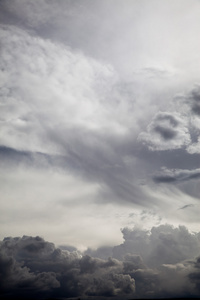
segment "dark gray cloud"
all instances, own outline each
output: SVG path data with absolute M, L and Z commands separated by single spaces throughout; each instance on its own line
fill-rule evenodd
M 40 238 L 30 238 L 28 242 L 28 237 L 24 237 L 23 240 L 22 245 L 20 245 L 20 238 L 10 239 L 8 238 L 1 242 L 1 256 L 0 260 L 1 268 L 1 281 L 0 288 L 2 297 L 3 296 L 14 298 L 23 297 L 21 298 L 43 296 L 50 291 L 60 287 L 60 284 L 56 277 L 56 273 L 52 271 L 48 272 L 43 271 L 39 272 L 31 272 L 30 268 L 27 265 L 27 259 L 31 265 L 31 263 L 42 251 L 42 249 L 45 250 L 45 245 L 44 241 Z
M 195 297 L 199 297 L 199 259 L 195 257 L 199 256 L 200 237 L 199 233 L 189 233 L 185 227 L 181 226 L 178 229 L 166 224 L 157 227 L 153 227 L 151 231 L 147 231 L 139 229 L 132 229 L 124 228 L 122 231 L 124 239 L 124 243 L 109 249 L 112 251 L 112 256 L 124 262 L 124 271 L 131 275 L 131 277 L 135 279 L 136 293 L 136 298 L 162 298 L 187 297 L 191 298 Z M 90 249 L 90 254 L 96 256 L 101 255 L 101 250 L 104 255 L 106 249 L 100 248 L 93 252 Z
M 153 180 L 158 183 L 176 183 L 193 180 L 197 180 L 200 179 L 200 169 L 189 170 L 175 169 L 164 169 L 163 172 L 159 172 L 158 174 L 153 177 Z
M 179 209 L 186 209 L 190 207 L 191 207 L 195 206 L 192 204 L 188 204 L 183 206 Z
M 199 255 L 200 238 L 199 233 L 191 233 L 184 227 L 175 228 L 169 225 L 163 225 L 158 227 L 153 227 L 150 232 L 144 230 L 124 228 L 122 231 L 124 239 L 124 243 L 114 247 L 102 247 L 94 251 L 91 249 L 84 253 L 77 252 L 75 248 L 70 248 L 71 252 L 57 248 L 52 244 L 39 237 L 24 236 L 21 238 L 5 238 L 0 244 L 1 283 L 0 287 L 1 295 L 7 299 L 24 298 L 30 297 L 39 299 L 44 298 L 81 297 L 85 298 L 92 297 L 96 299 L 113 297 L 117 299 L 140 298 L 178 297 L 199 296 L 199 258 L 194 258 Z M 170 280 L 173 273 L 173 282 Z
M 199 104 L 195 104 L 192 106 L 192 110 L 195 114 L 200 115 L 200 105 Z
M 176 135 L 177 134 L 176 131 L 169 128 L 166 128 L 162 126 L 158 125 L 154 127 L 154 131 L 159 133 L 164 140 L 168 140 L 173 139 Z
M 153 131 L 159 133 L 164 140 L 169 140 L 174 138 L 177 134 L 176 130 L 172 128 L 176 128 L 177 127 L 179 123 L 176 118 L 172 115 L 168 113 L 161 113 L 156 116 L 155 123 L 158 121 L 158 125 L 155 124 Z
M 9 297 L 13 298 L 18 297 L 31 297 L 39 299 L 45 297 L 61 297 L 92 296 L 122 296 L 127 294 L 131 295 L 135 292 L 134 280 L 128 274 L 124 274 L 123 269 L 123 264 L 117 260 L 113 259 L 104 260 L 93 258 L 87 255 L 81 256 L 76 252 L 70 252 L 57 248 L 52 244 L 39 237 L 31 237 L 25 236 L 21 238 L 5 238 L 1 243 L 1 294 L 9 299 Z
M 191 105 L 192 112 L 197 115 L 200 115 L 200 87 L 198 86 L 197 86 L 191 91 L 189 99 L 191 101 L 190 105 Z
M 197 103 L 199 103 L 200 101 L 200 87 L 198 86 L 197 86 L 192 90 L 191 95 L 192 99 Z
M 190 97 L 188 98 L 193 102 L 190 104 L 194 105 L 192 104 L 199 104 L 200 102 L 200 86 L 196 84 L 194 88 L 193 88 L 189 94 Z
M 175 117 L 169 113 L 161 113 L 157 115 L 156 120 L 161 121 L 166 121 L 170 123 L 173 127 L 177 127 L 179 124 L 179 123 Z
M 200 267 L 200 256 L 198 257 L 197 257 L 195 261 L 193 263 L 194 268 L 193 272 L 191 272 L 188 276 L 190 280 L 194 283 L 198 291 L 200 292 L 200 273 L 199 275 Z

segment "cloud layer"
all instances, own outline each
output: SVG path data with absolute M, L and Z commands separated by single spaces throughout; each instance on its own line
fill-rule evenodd
M 199 295 L 199 258 L 198 258 L 200 242 L 200 233 L 192 234 L 184 227 L 175 228 L 170 225 L 163 225 L 158 227 L 153 227 L 150 232 L 138 229 L 132 229 L 124 228 L 122 231 L 124 240 L 123 244 L 114 247 L 106 248 L 100 248 L 94 251 L 88 249 L 85 253 L 82 254 L 72 247 L 66 247 L 67 250 L 56 248 L 53 243 L 50 243 L 39 237 L 24 236 L 21 238 L 6 238 L 0 243 L 1 263 L 1 295 L 8 299 L 13 298 L 29 298 L 30 296 L 38 299 L 46 297 L 53 297 L 57 298 L 62 297 L 92 297 L 95 299 L 114 297 L 118 299 L 135 298 L 186 297 L 194 297 Z M 104 255 L 103 259 L 97 257 Z

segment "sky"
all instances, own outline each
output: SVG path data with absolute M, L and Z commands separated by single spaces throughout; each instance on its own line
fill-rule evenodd
M 117 299 L 146 298 L 200 297 L 200 97 L 200 0 L 68 0 L 0 0 L 0 7 L 0 171 L 0 250 L 3 282 L 0 289 L 5 297 L 29 297 L 30 292 L 37 298 L 54 297 L 71 298 L 76 297 L 102 299 L 113 297 Z

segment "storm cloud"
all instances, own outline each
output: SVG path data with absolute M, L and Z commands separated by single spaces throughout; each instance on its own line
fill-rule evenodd
M 1 243 L 1 294 L 9 299 L 17 297 L 28 298 L 33 297 L 39 299 L 45 297 L 74 297 L 79 296 L 83 297 L 90 296 L 124 296 L 127 294 L 132 295 L 135 291 L 135 283 L 133 278 L 129 274 L 125 274 L 123 270 L 123 263 L 115 259 L 110 258 L 107 260 L 103 260 L 91 257 L 87 255 L 82 256 L 76 251 L 70 252 L 57 248 L 52 244 L 39 237 L 32 237 L 24 236 L 21 238 L 5 238 Z
M 198 258 L 200 242 L 200 237 L 199 233 L 189 233 L 185 227 L 174 228 L 172 225 L 164 225 L 157 227 L 153 227 L 150 232 L 142 230 L 125 228 L 122 230 L 124 243 L 110 248 L 110 252 L 108 256 L 103 259 L 97 257 L 97 251 L 90 250 L 90 255 L 87 255 L 88 249 L 84 254 L 74 248 L 70 251 L 61 249 L 39 237 L 24 236 L 20 238 L 5 238 L 1 243 L 1 295 L 7 298 L 25 298 L 30 297 L 39 299 L 42 298 L 53 297 L 57 298 L 62 297 L 94 297 L 94 299 L 101 299 L 98 297 L 114 297 L 117 299 L 136 298 L 140 297 L 151 298 L 169 297 L 171 296 L 182 297 L 197 296 L 199 289 L 199 258 Z M 98 248 L 99 254 L 104 251 L 103 248 Z M 173 281 L 170 280 L 173 275 Z

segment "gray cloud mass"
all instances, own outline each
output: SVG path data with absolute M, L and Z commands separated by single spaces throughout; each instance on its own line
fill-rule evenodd
M 95 299 L 101 299 L 98 297 L 116 297 L 116 299 L 141 298 L 159 298 L 175 296 L 180 297 L 189 297 L 198 295 L 199 287 L 199 258 L 200 234 L 192 234 L 184 227 L 175 228 L 170 225 L 160 225 L 162 226 L 152 228 L 150 232 L 142 230 L 125 228 L 122 230 L 124 243 L 110 248 L 109 256 L 106 257 L 104 248 L 99 248 L 97 252 L 90 250 L 90 255 L 87 254 L 88 250 L 83 253 L 71 248 L 71 252 L 55 247 L 53 243 L 50 243 L 39 237 L 31 237 L 27 236 L 12 238 L 4 238 L 0 245 L 1 249 L 1 295 L 8 299 L 33 297 L 38 299 L 48 297 L 62 298 L 63 297 L 92 297 Z M 104 259 L 97 257 L 104 252 Z M 173 273 L 173 282 L 170 280 Z
M 158 183 L 162 183 L 178 182 L 187 181 L 195 179 L 198 180 L 200 177 L 200 169 L 188 170 L 175 169 L 173 170 L 163 169 L 163 172 L 160 172 L 160 174 L 154 176 L 154 181 Z

